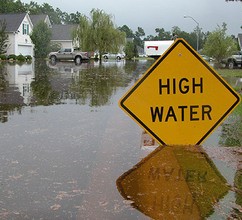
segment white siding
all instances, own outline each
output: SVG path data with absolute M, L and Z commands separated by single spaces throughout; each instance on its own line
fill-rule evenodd
M 20 55 L 20 54 L 25 55 L 29 55 L 33 56 L 33 52 L 34 46 L 29 35 L 32 31 L 32 24 L 30 20 L 28 14 L 23 20 L 16 33 L 9 33 L 9 41 L 8 46 L 7 55 L 11 54 Z M 23 30 L 23 26 L 24 24 L 26 28 L 24 32 Z M 25 32 L 26 30 L 27 32 L 27 33 Z
M 17 54 L 28 55 L 34 56 L 33 55 L 33 46 L 31 45 L 18 45 L 18 50 Z
M 7 50 L 7 55 L 11 54 L 15 54 L 15 34 L 11 33 L 12 34 L 8 34 L 8 41 L 9 39 L 8 43 Z
M 64 48 L 73 48 L 73 44 L 72 41 L 61 41 L 54 40 L 50 41 L 53 43 L 57 43 L 61 44 L 61 47 Z

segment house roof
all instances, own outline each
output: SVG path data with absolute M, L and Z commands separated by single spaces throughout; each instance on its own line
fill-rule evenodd
M 138 54 L 144 54 L 144 48 L 140 47 L 141 46 L 136 46 Z
M 51 32 L 52 30 L 52 40 L 72 40 L 72 33 L 75 28 L 77 28 L 77 25 L 52 25 Z
M 0 20 L 5 20 L 7 25 L 6 30 L 6 32 L 14 32 L 18 31 L 18 29 L 26 15 L 26 13 L 22 13 L 18 14 L 0 14 Z
M 31 20 L 34 26 L 35 25 L 39 22 L 42 21 L 44 21 L 47 15 L 41 14 L 39 15 L 29 15 Z
M 38 15 L 29 15 L 32 22 L 34 26 L 40 22 L 41 21 L 49 22 L 48 23 L 48 25 L 51 25 L 49 20 L 48 15 L 44 14 L 40 14 Z
M 241 51 L 242 49 L 242 33 L 239 33 L 238 36 L 238 40 Z

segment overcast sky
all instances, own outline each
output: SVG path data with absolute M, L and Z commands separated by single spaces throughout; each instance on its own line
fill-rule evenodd
M 196 22 L 189 18 L 184 19 L 184 15 L 193 17 L 198 23 L 203 32 L 215 30 L 218 25 L 221 26 L 223 22 L 227 23 L 228 33 L 237 36 L 238 33 L 242 33 L 242 29 L 240 28 L 242 25 L 242 2 L 227 2 L 224 0 L 118 0 L 71 0 L 37 0 L 38 4 L 47 3 L 51 5 L 54 9 L 59 8 L 64 12 L 70 13 L 79 11 L 79 12 L 88 16 L 92 8 L 101 9 L 105 12 L 114 16 L 114 23 L 118 26 L 126 25 L 136 32 L 137 27 L 142 27 L 147 35 L 151 34 L 155 36 L 155 28 L 163 28 L 167 31 L 171 31 L 172 27 L 177 26 L 182 30 L 188 32 L 192 32 L 196 26 Z M 22 0 L 22 2 L 29 3 L 31 0 Z

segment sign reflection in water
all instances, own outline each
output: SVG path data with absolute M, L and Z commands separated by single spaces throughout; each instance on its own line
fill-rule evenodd
M 226 182 L 207 155 L 200 147 L 195 147 L 191 146 L 187 147 L 182 146 L 164 147 L 161 146 L 145 158 L 132 169 L 128 171 L 118 178 L 117 183 L 118 189 L 124 198 L 131 201 L 133 206 L 146 215 L 154 219 L 200 219 L 207 217 L 213 213 L 213 207 L 217 201 L 223 197 L 228 192 L 229 188 Z

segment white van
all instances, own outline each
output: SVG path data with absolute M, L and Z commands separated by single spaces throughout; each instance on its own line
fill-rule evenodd
M 162 41 L 145 41 L 144 44 L 144 51 L 146 55 L 147 56 L 155 58 L 157 58 L 161 55 L 171 46 L 174 41 L 172 40 L 166 40 Z

